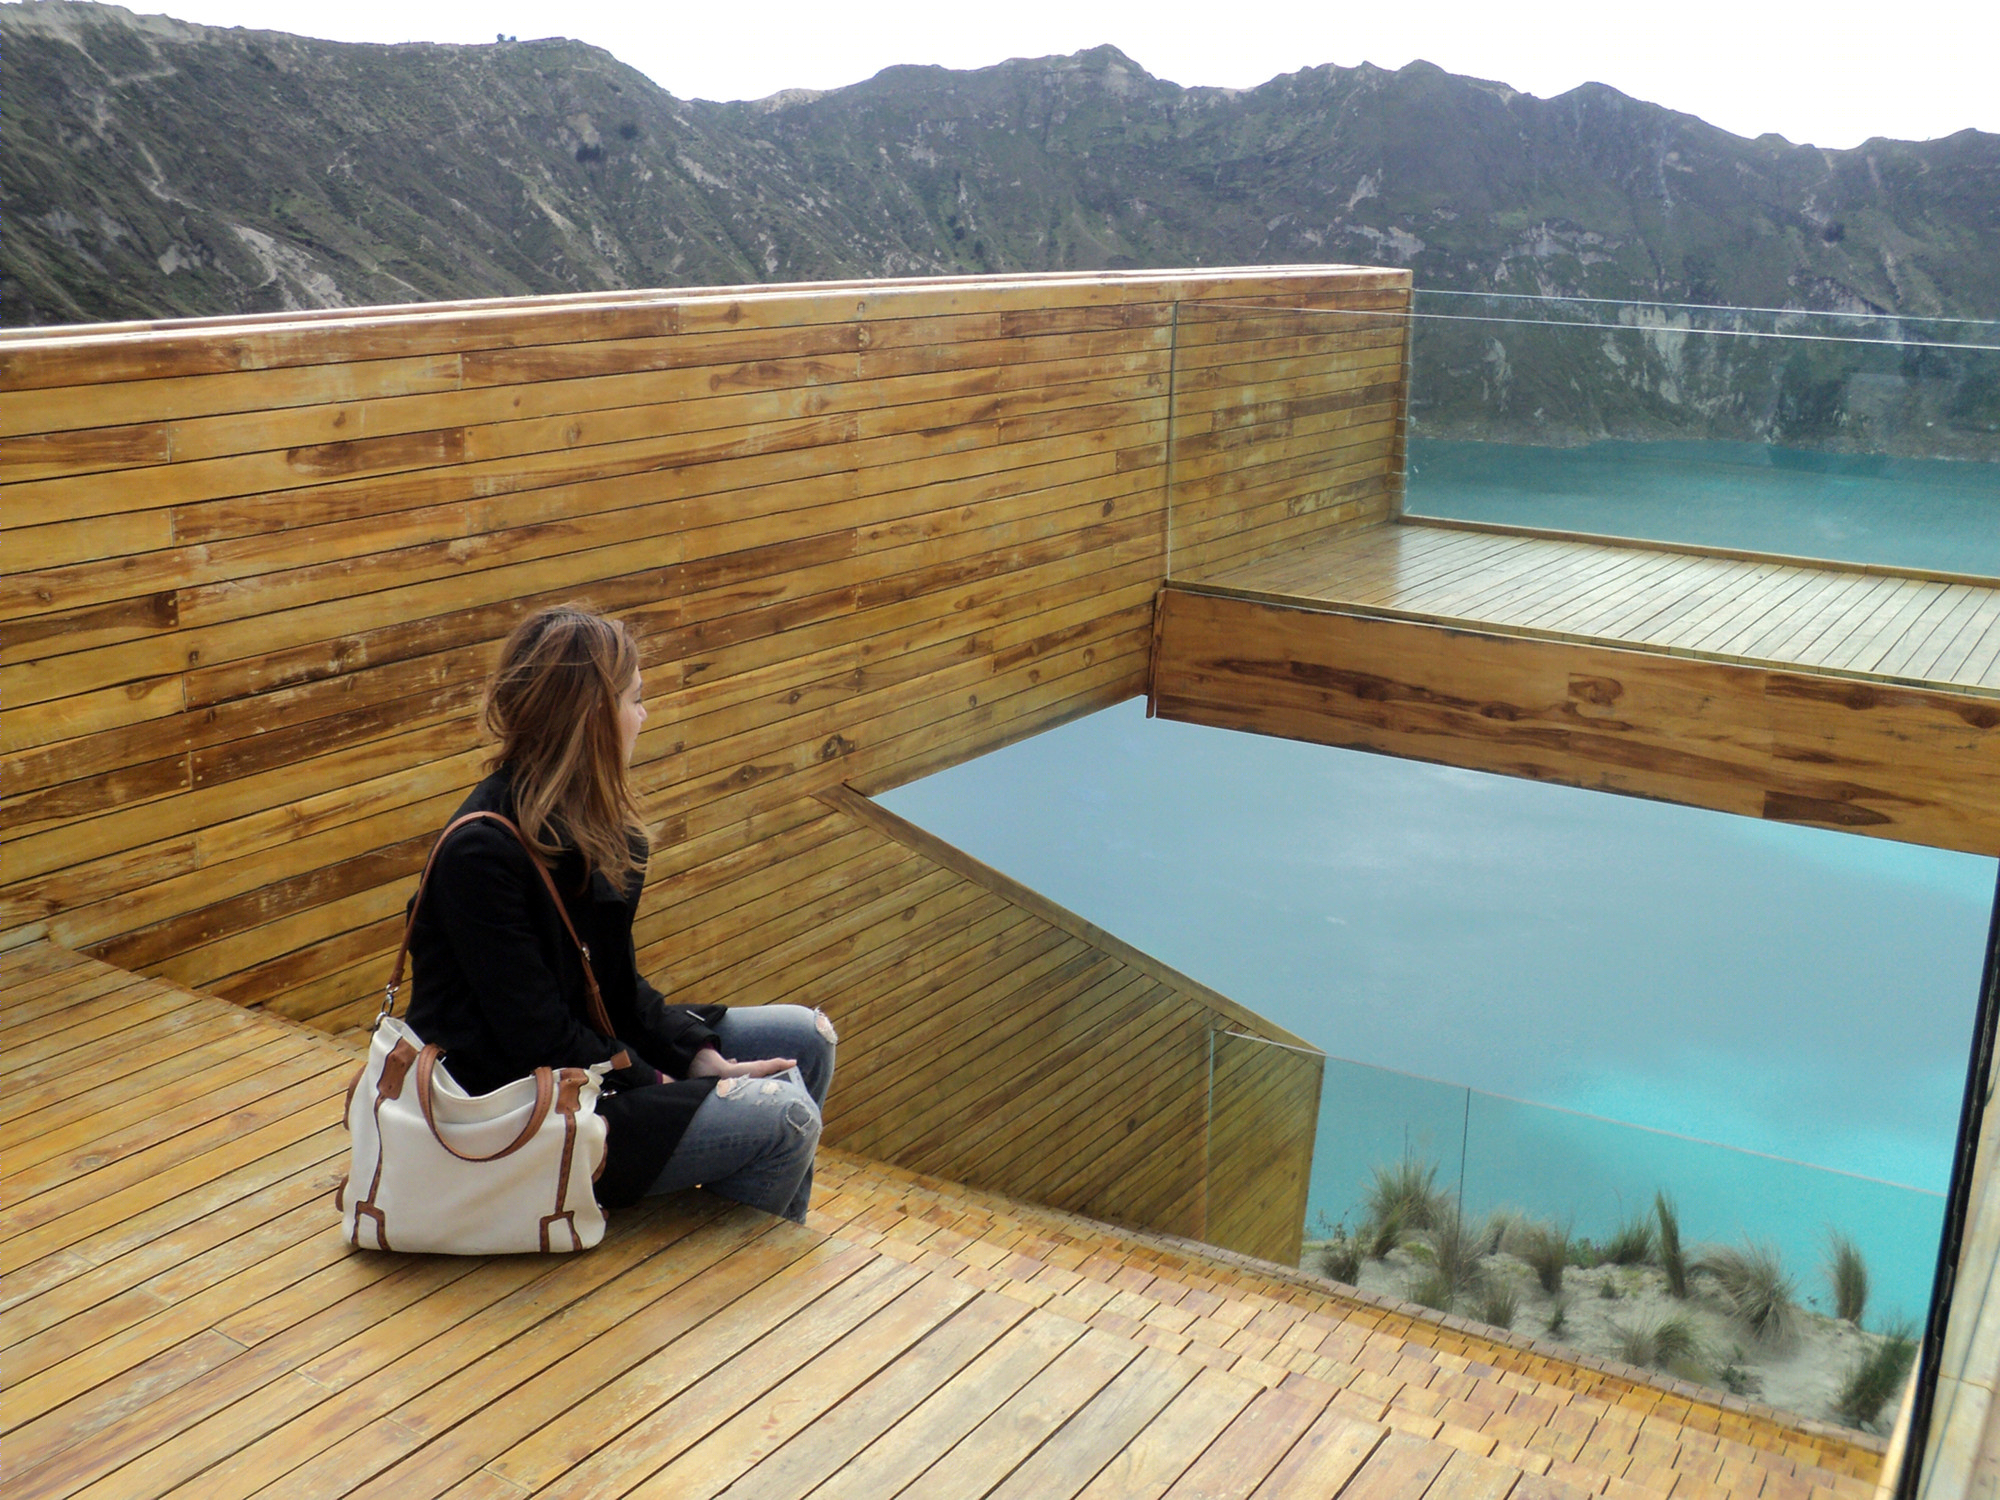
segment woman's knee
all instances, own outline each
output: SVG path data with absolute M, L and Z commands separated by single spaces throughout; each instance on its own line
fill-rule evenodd
M 823 1123 L 818 1105 L 802 1081 L 793 1072 L 768 1078 L 737 1077 L 721 1079 L 716 1085 L 715 1096 L 732 1104 L 734 1117 L 742 1123 L 761 1119 L 775 1149 L 803 1143 L 808 1150 L 818 1142 Z
M 797 1005 L 781 1004 L 732 1009 L 718 1029 L 725 1056 L 741 1059 L 756 1057 L 790 1057 L 796 1062 L 805 1086 L 816 1102 L 824 1099 L 833 1074 L 838 1037 L 835 1025 L 824 1011 Z
M 832 1022 L 823 1010 L 813 1009 L 811 1013 L 811 1029 L 796 1059 L 806 1086 L 817 1102 L 824 1099 L 833 1075 L 838 1037 Z
M 829 1067 L 838 1041 L 837 1031 L 830 1017 L 823 1010 L 795 1005 L 769 1007 L 782 1021 L 788 1034 L 786 1050 L 783 1054 L 796 1057 L 802 1066 L 808 1058 L 825 1058 Z

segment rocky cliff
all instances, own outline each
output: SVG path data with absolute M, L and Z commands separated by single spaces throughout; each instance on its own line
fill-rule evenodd
M 582 289 L 966 271 L 1322 260 L 1410 265 L 1422 286 L 1985 316 L 2000 312 L 2000 136 L 1969 132 L 1929 143 L 1873 141 L 1851 152 L 1740 138 L 1597 85 L 1547 101 L 1426 66 L 1307 69 L 1247 91 L 1186 89 L 1152 77 L 1111 47 L 968 72 L 901 66 L 843 90 L 726 104 L 677 100 L 603 51 L 575 42 L 365 46 L 191 25 L 70 0 L 0 6 L 0 315 L 9 324 L 172 316 Z

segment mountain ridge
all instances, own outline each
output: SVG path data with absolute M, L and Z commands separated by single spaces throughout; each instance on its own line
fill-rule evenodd
M 2000 311 L 2000 137 L 1969 130 L 1928 143 L 1874 140 L 1845 152 L 1737 135 L 1592 83 L 1547 100 L 1424 64 L 1305 68 L 1249 89 L 1190 88 L 1155 78 L 1114 46 L 966 71 L 900 64 L 850 87 L 723 103 L 677 99 L 603 49 L 562 39 L 477 45 L 328 43 L 277 32 L 212 28 L 78 0 L 0 6 L 0 321 L 17 324 L 201 315 L 598 289 L 975 272 L 1316 261 L 1409 265 L 1422 286 L 1921 315 L 1990 316 Z

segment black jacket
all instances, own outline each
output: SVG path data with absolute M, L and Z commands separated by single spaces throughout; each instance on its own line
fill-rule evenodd
M 685 1077 L 693 1054 L 716 1040 L 712 1025 L 721 1008 L 672 1006 L 637 973 L 631 933 L 643 875 L 620 892 L 600 871 L 586 881 L 581 853 L 567 849 L 551 873 L 578 934 L 586 945 L 615 1036 L 604 1036 L 590 1023 L 582 960 L 524 846 L 496 822 L 482 821 L 457 830 L 439 851 L 411 934 L 412 988 L 407 1022 L 420 1037 L 443 1047 L 449 1072 L 469 1093 L 486 1093 L 541 1066 L 588 1066 L 627 1051 L 636 1063 L 610 1075 L 599 1109 L 609 1126 L 605 1166 L 596 1194 L 606 1207 L 631 1202 L 655 1179 L 715 1081 Z M 477 785 L 457 812 L 494 811 L 515 819 L 511 783 L 504 768 Z M 655 1069 L 680 1081 L 657 1084 Z

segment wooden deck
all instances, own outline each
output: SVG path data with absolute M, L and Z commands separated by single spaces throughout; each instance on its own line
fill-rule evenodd
M 618 1216 L 603 1247 L 577 1258 L 431 1259 L 350 1252 L 327 1198 L 346 1151 L 338 1104 L 359 1055 L 347 1042 L 41 944 L 7 954 L 0 1140 L 9 1163 L 0 1223 L 6 1489 L 11 1497 L 502 1496 L 1321 1496 L 1486 1500 L 1586 1496 L 1865 1496 L 1881 1459 L 1878 1443 L 1441 1318 L 1296 1273 L 969 1190 L 841 1153 L 825 1152 L 812 1224 L 803 1229 L 694 1193 Z
M 1812 673 L 1952 690 L 2000 698 L 2000 581 L 1879 568 L 1860 568 L 1702 549 L 1596 540 L 1448 523 L 1409 521 L 1304 540 L 1285 553 L 1207 576 L 1202 584 L 1269 597 L 1299 598 L 1359 607 L 1406 618 L 1488 625 L 1545 639 L 1626 645 L 1677 656 L 1808 670 Z
M 1407 272 L 1302 267 L 639 293 L 0 337 L 5 725 L 0 1138 L 0 1458 L 9 1495 L 974 1495 L 1793 1496 L 1866 1494 L 1880 1444 L 1157 1234 L 1295 1249 L 1318 1065 L 1255 1018 L 874 811 L 863 797 L 1151 688 L 1162 713 L 2000 853 L 2000 706 L 1989 686 L 1894 687 L 1913 671 L 1986 672 L 1993 616 L 1954 579 L 1879 581 L 1849 601 L 1844 664 L 1809 673 L 1675 658 L 1743 643 L 1562 636 L 1575 620 L 1441 626 L 1404 604 L 1261 604 L 1258 559 L 1329 557 L 1357 527 L 1395 544 L 1406 370 L 1400 337 L 1325 330 L 1299 307 L 1401 310 Z M 659 822 L 639 958 L 690 998 L 824 1002 L 846 1032 L 829 1137 L 869 1157 L 828 1150 L 812 1224 L 800 1230 L 695 1194 L 620 1216 L 603 1248 L 572 1260 L 431 1261 L 348 1252 L 327 1199 L 346 1148 L 337 1109 L 423 851 L 485 758 L 473 722 L 492 647 L 527 607 L 576 597 L 625 618 L 643 643 L 651 720 L 634 772 Z M 1739 587 L 1690 564 L 1685 602 L 1801 611 L 1825 590 L 1778 587 L 1756 559 Z M 1250 599 L 1159 588 L 1186 569 L 1249 576 Z M 1051 1080 L 1048 1107 L 1008 1113 L 1009 1076 Z M 1556 607 L 1527 580 L 1478 609 Z M 1251 709 L 1202 697 L 1217 682 L 1262 694 Z M 1543 581 L 1589 573 L 1579 552 Z

